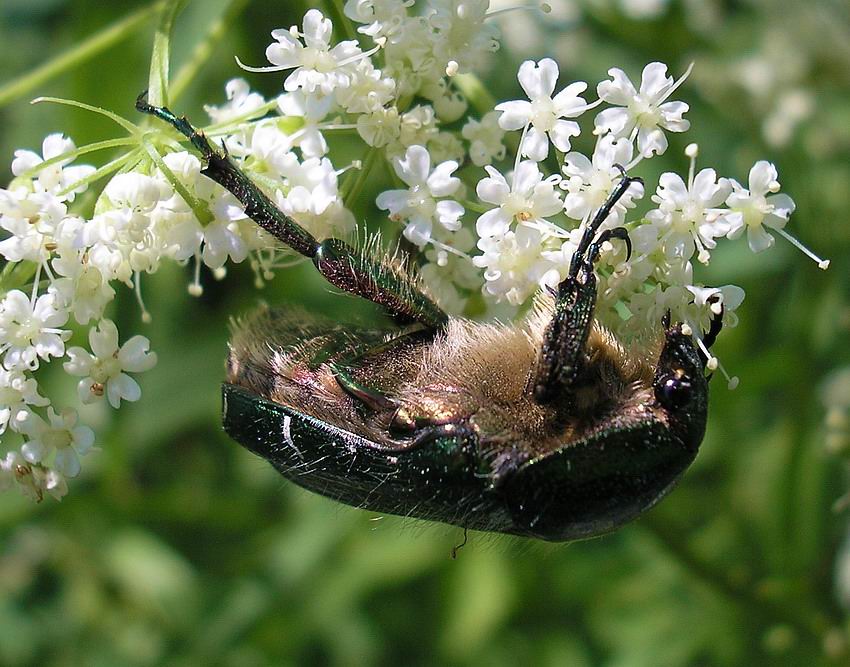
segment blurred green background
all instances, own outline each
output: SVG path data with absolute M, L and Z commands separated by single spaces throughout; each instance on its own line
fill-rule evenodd
M 496 98 L 516 98 L 515 68 L 523 58 L 557 57 L 565 80 L 601 81 L 611 65 L 635 75 L 652 59 L 668 63 L 675 74 L 697 63 L 680 96 L 691 104 L 692 131 L 650 166 L 685 172 L 684 144 L 700 142 L 700 164 L 742 180 L 756 158 L 775 161 L 784 188 L 798 203 L 789 230 L 833 263 L 825 274 L 784 242 L 754 260 L 742 243 L 725 248 L 698 277 L 710 284 L 736 283 L 748 292 L 738 328 L 724 333 L 717 349 L 723 363 L 743 381 L 734 393 L 714 382 L 708 432 L 699 457 L 675 492 L 644 517 L 609 537 L 568 545 L 552 545 L 474 533 L 455 561 L 449 555 L 463 531 L 350 510 L 299 490 L 225 437 L 219 425 L 219 394 L 229 319 L 259 302 L 300 304 L 338 318 L 354 317 L 355 303 L 333 294 L 304 266 L 281 273 L 263 292 L 256 292 L 246 266 L 219 283 L 205 275 L 206 294 L 197 300 L 185 293 L 189 276 L 174 266 L 144 283 L 153 323 L 144 326 L 129 292 L 119 298 L 119 330 L 147 334 L 161 361 L 142 378 L 143 398 L 115 413 L 104 410 L 85 414 L 99 434 L 102 451 L 89 456 L 67 499 L 34 505 L 11 492 L 0 496 L 0 665 L 254 665 L 319 664 L 661 666 L 849 664 L 850 548 L 847 513 L 850 381 L 850 12 L 846 2 L 599 0 L 583 3 L 552 0 L 552 15 L 514 14 L 503 20 L 504 46 L 484 78 Z M 138 31 L 82 64 L 9 101 L 2 86 L 146 4 L 127 0 L 4 0 L 0 5 L 0 182 L 7 182 L 14 148 L 38 148 L 47 132 L 63 131 L 79 145 L 118 134 L 97 116 L 55 106 L 26 104 L 35 95 L 57 95 L 103 106 L 135 119 L 131 103 L 146 84 L 153 22 L 140 19 Z M 260 64 L 270 29 L 297 23 L 310 3 L 195 1 L 190 3 L 177 24 L 173 60 L 178 69 L 227 5 L 237 5 L 205 66 L 176 106 L 198 118 L 203 103 L 221 103 L 225 80 L 240 75 L 232 56 Z M 281 83 L 277 75 L 247 75 L 253 86 L 270 96 Z M 72 393 L 73 380 L 56 374 L 56 382 Z M 378 215 L 365 201 L 359 219 Z

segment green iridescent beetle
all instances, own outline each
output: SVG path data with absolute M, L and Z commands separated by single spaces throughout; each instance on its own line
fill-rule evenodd
M 631 250 L 626 229 L 598 230 L 633 179 L 624 175 L 586 229 L 572 260 L 568 276 L 551 294 L 542 296 L 526 321 L 513 325 L 482 323 L 446 316 L 420 288 L 413 274 L 393 258 L 382 260 L 367 250 L 356 250 L 337 239 L 318 241 L 281 212 L 237 166 L 186 121 L 163 108 L 149 106 L 142 96 L 136 107 L 165 121 L 188 137 L 207 163 L 202 172 L 238 197 L 252 221 L 307 258 L 333 286 L 378 303 L 397 324 L 393 329 L 357 330 L 303 313 L 263 308 L 240 324 L 232 338 L 223 393 L 223 423 L 228 435 L 272 464 L 284 476 L 304 488 L 356 507 L 454 524 L 466 528 L 561 541 L 585 538 L 609 532 L 647 510 L 668 492 L 695 457 L 705 432 L 708 396 L 705 355 L 696 349 L 692 337 L 666 318 L 656 348 L 639 354 L 626 349 L 594 319 L 596 280 L 593 267 L 604 241 L 619 239 Z M 719 332 L 722 315 L 716 316 L 703 341 L 710 347 Z

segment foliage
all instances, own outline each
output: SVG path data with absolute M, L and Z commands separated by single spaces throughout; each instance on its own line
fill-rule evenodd
M 218 423 L 218 393 L 229 317 L 252 308 L 258 299 L 250 270 L 235 270 L 224 284 L 208 279 L 203 299 L 191 299 L 182 286 L 192 278 L 173 266 L 146 282 L 146 299 L 156 318 L 144 326 L 129 298 L 112 315 L 121 330 L 142 330 L 159 352 L 159 365 L 140 379 L 145 399 L 113 414 L 102 404 L 86 415 L 104 440 L 66 501 L 36 505 L 4 493 L 0 511 L 0 664 L 182 664 L 379 663 L 661 665 L 814 664 L 847 659 L 850 551 L 846 544 L 846 514 L 832 508 L 848 487 L 842 473 L 840 438 L 826 452 L 823 397 L 837 423 L 847 383 L 823 381 L 848 361 L 850 233 L 846 224 L 850 154 L 849 53 L 826 45 L 850 44 L 847 11 L 838 5 L 737 4 L 620 2 L 580 6 L 556 2 L 549 17 L 515 13 L 504 25 L 507 44 L 483 77 L 495 99 L 514 99 L 513 73 L 523 57 L 541 58 L 537 45 L 550 43 L 566 80 L 600 81 L 613 62 L 636 75 L 645 62 L 662 61 L 679 73 L 694 61 L 690 115 L 704 161 L 726 174 L 744 174 L 756 159 L 769 155 L 797 203 L 794 226 L 803 241 L 833 258 L 825 274 L 786 247 L 775 248 L 762 262 L 748 263 L 746 246 L 719 251 L 702 276 L 743 285 L 749 296 L 739 324 L 718 346 L 725 363 L 743 380 L 737 391 L 714 385 L 709 430 L 699 459 L 676 491 L 645 518 L 607 538 L 567 546 L 543 545 L 473 534 L 454 562 L 448 557 L 459 531 L 349 511 L 285 485 L 271 470 L 222 436 Z M 9 52 L 1 75 L 6 82 L 71 48 L 129 11 L 143 14 L 105 51 L 94 50 L 85 62 L 5 98 L 0 154 L 38 145 L 48 131 L 64 131 L 81 145 L 113 134 L 98 117 L 67 109 L 27 106 L 23 93 L 78 99 L 131 116 L 131 104 L 145 82 L 153 24 L 145 9 L 83 1 L 3 4 L 0 31 Z M 275 7 L 258 3 L 190 3 L 177 22 L 173 61 L 179 82 L 182 62 L 204 62 L 173 104 L 193 117 L 238 70 L 229 56 L 260 63 L 269 29 L 298 23 L 307 6 Z M 370 317 L 369 307 L 332 295 L 303 264 L 280 274 L 260 296 L 269 302 L 301 304 L 339 318 Z M 671 150 L 653 160 L 657 170 L 686 171 L 683 148 L 671 134 Z M 354 212 L 357 219 L 376 219 L 383 214 L 366 201 Z M 256 85 L 268 98 L 276 92 L 274 77 L 256 77 Z M 77 383 L 56 373 L 52 380 L 73 397 Z M 207 54 L 192 51 L 212 28 Z

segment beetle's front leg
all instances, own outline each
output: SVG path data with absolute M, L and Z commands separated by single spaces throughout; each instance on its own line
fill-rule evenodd
M 569 390 L 579 373 L 584 348 L 592 326 L 596 297 L 596 280 L 592 268 L 582 272 L 583 283 L 576 277 L 569 277 L 560 284 L 557 292 L 553 317 L 545 331 L 534 382 L 534 398 L 539 403 L 547 403 Z
M 600 252 L 603 242 L 616 238 L 626 242 L 628 255 L 632 254 L 627 229 L 620 227 L 604 231 L 596 236 L 600 227 L 629 186 L 640 179 L 626 176 L 624 172 L 622 178 L 587 227 L 573 256 L 568 276 L 560 283 L 557 291 L 553 317 L 545 331 L 533 385 L 534 399 L 539 403 L 551 402 L 557 397 L 568 398 L 574 384 L 580 374 L 585 346 L 592 326 L 596 299 L 597 285 L 593 266 Z

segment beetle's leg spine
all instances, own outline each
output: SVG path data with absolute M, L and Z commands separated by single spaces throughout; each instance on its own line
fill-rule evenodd
M 230 192 L 244 205 L 246 215 L 262 228 L 300 254 L 311 259 L 319 272 L 334 286 L 382 305 L 399 322 L 405 324 L 418 322 L 429 328 L 442 328 L 449 318 L 433 301 L 420 291 L 410 277 L 385 262 L 377 261 L 363 252 L 359 252 L 339 239 L 327 239 L 320 242 L 294 220 L 281 211 L 258 187 L 248 176 L 233 163 L 225 151 L 216 149 L 202 132 L 197 131 L 185 117 L 178 117 L 167 108 L 150 105 L 144 92 L 136 101 L 137 110 L 154 116 L 169 124 L 189 139 L 207 163 L 201 172 Z

